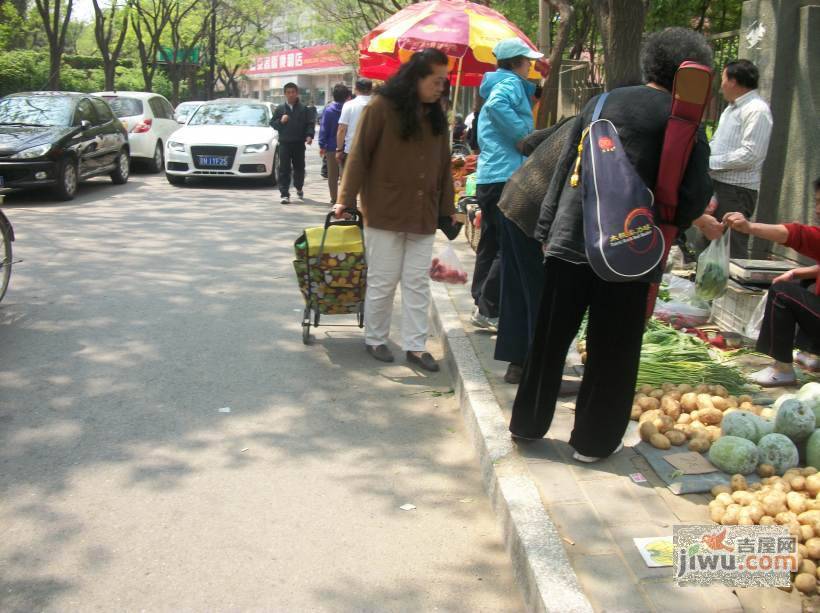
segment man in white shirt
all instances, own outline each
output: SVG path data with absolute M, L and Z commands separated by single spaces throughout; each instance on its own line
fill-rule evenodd
M 338 125 L 336 158 L 341 168 L 353 142 L 357 124 L 362 112 L 371 99 L 373 85 L 371 79 L 361 78 L 356 81 L 354 88 L 355 98 L 346 102 L 342 109 Z
M 723 70 L 721 88 L 724 98 L 730 103 L 721 115 L 717 129 L 711 141 L 710 170 L 717 207 L 710 215 L 704 215 L 693 223 L 710 241 L 722 235 L 723 227 L 720 221 L 727 212 L 740 212 L 748 219 L 753 217 L 756 206 L 762 168 L 768 148 L 773 122 L 770 108 L 757 92 L 759 73 L 757 67 L 750 61 L 741 59 L 729 62 Z M 748 258 L 748 236 L 735 232 L 731 238 L 731 258 Z

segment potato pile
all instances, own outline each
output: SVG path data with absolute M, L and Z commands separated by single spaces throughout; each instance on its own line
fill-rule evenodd
M 754 405 L 750 396 L 731 396 L 724 386 L 703 384 L 695 386 L 666 383 L 660 389 L 647 385 L 641 386 L 634 398 L 630 419 L 639 421 L 641 439 L 660 449 L 668 449 L 673 445 L 682 445 L 689 440 L 688 448 L 693 451 L 706 452 L 712 443 L 721 436 L 720 425 L 725 414 L 735 410 L 746 410 L 765 418 L 773 418 L 773 410 Z
M 711 491 L 716 498 L 709 503 L 710 518 L 720 525 L 785 525 L 798 542 L 798 572 L 794 579 L 794 586 L 805 595 L 817 593 L 820 572 L 817 565 L 820 560 L 820 473 L 813 467 L 789 469 L 782 477 L 774 476 L 774 466 L 761 464 L 756 471 L 762 478 L 760 483 L 748 484 L 744 476 L 739 474 L 733 475 L 729 484 L 714 486 Z

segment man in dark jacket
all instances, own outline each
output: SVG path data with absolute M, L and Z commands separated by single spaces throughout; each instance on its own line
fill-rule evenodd
M 281 195 L 281 203 L 286 204 L 290 202 L 289 190 L 291 179 L 291 165 L 293 169 L 293 182 L 296 189 L 298 198 L 303 199 L 303 188 L 305 176 L 305 145 L 311 145 L 315 131 L 315 116 L 308 108 L 300 103 L 298 86 L 293 83 L 287 83 L 284 87 L 286 102 L 280 105 L 275 109 L 271 125 L 279 134 L 279 171 L 277 179 Z

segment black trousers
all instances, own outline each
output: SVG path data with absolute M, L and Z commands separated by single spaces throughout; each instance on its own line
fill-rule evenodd
M 771 356 L 778 362 L 792 363 L 792 350 L 796 344 L 802 349 L 817 354 L 820 347 L 820 297 L 813 291 L 802 286 L 798 283 L 785 281 L 774 284 L 770 287 L 761 328 L 756 347 L 757 351 Z M 796 343 L 794 337 L 798 331 Z
M 758 191 L 713 180 L 713 189 L 718 204 L 714 216 L 721 222 L 724 215 L 729 212 L 740 212 L 748 219 L 752 218 L 756 208 Z M 730 240 L 730 258 L 749 259 L 749 236 L 738 232 L 732 232 Z M 698 231 L 694 243 L 697 253 L 701 253 L 708 245 L 710 241 Z
M 519 365 L 523 365 L 535 332 L 540 298 L 544 281 L 543 253 L 541 243 L 525 234 L 517 225 L 501 214 L 501 229 L 502 233 L 501 250 L 503 255 L 501 259 L 501 282 L 498 332 L 494 359 Z
M 587 360 L 575 410 L 575 423 L 569 442 L 575 450 L 584 455 L 602 457 L 610 455 L 620 443 L 628 425 L 637 377 L 645 321 L 646 303 L 649 284 L 640 282 L 613 283 L 600 280 L 588 265 L 577 265 L 549 256 L 545 263 L 545 279 L 534 340 L 525 364 L 521 381 L 513 407 L 510 432 L 529 438 L 540 438 L 549 430 L 554 414 L 568 348 L 577 333 L 585 311 L 589 309 L 587 336 Z
M 504 187 L 506 183 L 478 184 L 476 191 L 476 198 L 482 214 L 481 221 L 481 234 L 476 251 L 476 256 L 471 293 L 480 313 L 486 316 L 494 318 L 499 316 L 501 248 L 501 234 L 500 219 L 502 215 L 498 209 L 497 205 Z
M 289 192 L 291 181 L 291 166 L 293 170 L 293 184 L 297 191 L 302 191 L 304 185 L 305 173 L 305 142 L 279 142 L 279 168 L 278 181 L 280 193 L 284 197 L 289 196 Z

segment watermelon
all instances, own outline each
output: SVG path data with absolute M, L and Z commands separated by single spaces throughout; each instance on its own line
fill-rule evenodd
M 759 454 L 757 446 L 751 441 L 735 436 L 723 436 L 710 446 L 709 459 L 719 469 L 730 474 L 750 474 L 757 468 Z
M 789 394 L 783 394 L 777 398 L 777 400 L 773 403 L 772 408 L 776 413 L 780 406 L 787 400 L 797 398 L 796 394 L 792 394 L 788 393 Z
M 806 448 L 805 459 L 807 466 L 811 466 L 816 468 L 820 467 L 820 429 L 818 429 L 810 436 L 806 444 Z
M 811 382 L 804 385 L 799 391 L 796 398 L 813 411 L 818 422 L 820 422 L 820 383 L 815 382 Z
M 814 431 L 816 427 L 816 418 L 814 413 L 811 409 L 795 398 L 791 398 L 782 402 L 776 414 L 774 430 L 777 433 L 784 434 L 794 441 L 797 442 L 807 439 Z
M 736 436 L 756 443 L 762 436 L 769 432 L 761 432 L 763 420 L 754 414 L 748 411 L 734 411 L 725 415 L 721 423 L 722 436 Z
M 758 443 L 759 439 L 766 435 L 774 432 L 775 423 L 773 420 L 760 417 L 758 417 L 758 424 L 759 432 Z
M 761 464 L 768 464 L 773 465 L 778 476 L 784 474 L 786 470 L 798 466 L 799 460 L 799 453 L 796 445 L 791 439 L 783 434 L 777 433 L 772 433 L 761 438 L 758 444 L 759 460 Z

